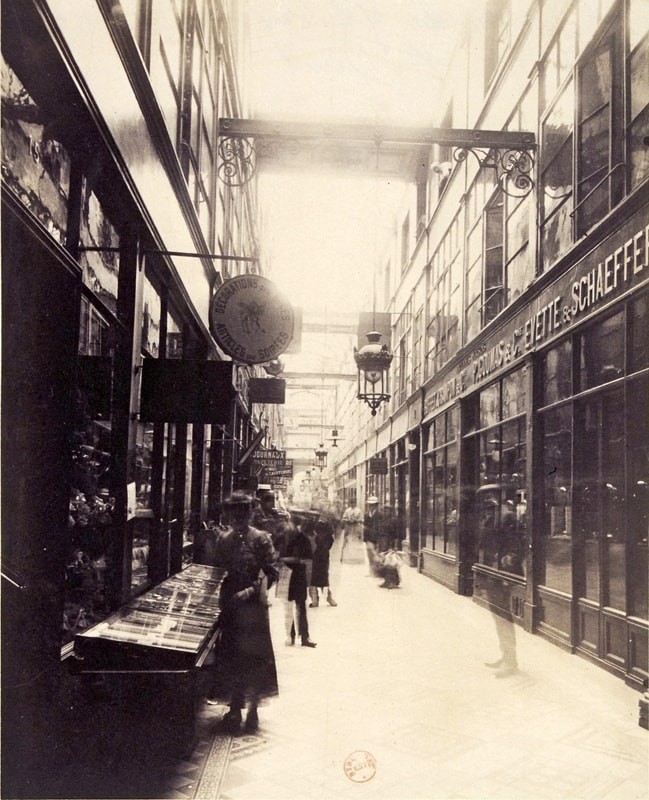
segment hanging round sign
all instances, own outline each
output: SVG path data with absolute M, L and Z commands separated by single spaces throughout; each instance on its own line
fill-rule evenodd
M 247 274 L 226 280 L 215 293 L 211 301 L 209 317 L 211 333 L 223 351 L 237 361 L 248 364 L 266 363 L 275 359 L 286 350 L 293 337 L 294 327 L 294 314 L 291 306 L 269 279 L 253 274 Z

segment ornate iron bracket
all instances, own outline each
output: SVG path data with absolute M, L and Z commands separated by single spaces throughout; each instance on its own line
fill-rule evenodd
M 465 162 L 470 152 L 475 157 L 481 169 L 490 168 L 496 172 L 496 179 L 504 193 L 511 197 L 523 198 L 529 194 L 533 188 L 534 182 L 531 175 L 534 164 L 534 158 L 528 150 L 505 149 L 504 150 L 468 147 L 463 147 L 454 149 L 453 154 L 454 160 L 459 163 Z
M 250 182 L 256 173 L 256 153 L 254 141 L 247 138 L 226 136 L 219 139 L 218 152 L 219 156 L 218 173 L 221 180 L 228 186 L 243 186 Z

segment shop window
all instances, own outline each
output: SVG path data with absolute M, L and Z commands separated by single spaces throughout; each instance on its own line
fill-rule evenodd
M 625 316 L 623 310 L 608 319 L 591 327 L 579 337 L 580 347 L 580 386 L 581 390 L 592 388 L 619 378 L 624 374 Z
M 135 477 L 136 509 L 141 510 L 151 508 L 152 468 L 152 462 L 154 429 L 149 423 L 139 422 L 136 437 Z
M 541 580 L 549 587 L 640 617 L 647 617 L 647 525 L 649 472 L 648 445 L 649 428 L 646 348 L 647 332 L 646 295 L 629 301 L 626 308 L 571 338 L 547 353 L 542 362 L 543 402 L 549 405 L 541 413 L 544 460 L 544 515 L 540 567 L 545 573 Z M 571 354 L 574 350 L 579 384 L 570 391 Z M 628 378 L 623 383 L 625 343 L 629 345 L 626 361 Z M 570 401 L 574 392 L 585 392 L 581 395 Z
M 437 417 L 429 428 L 428 440 L 432 450 L 426 453 L 425 463 L 426 522 L 422 546 L 453 556 L 457 551 L 457 527 L 459 495 L 458 490 L 457 459 L 457 409 L 452 409 Z
M 161 304 L 161 299 L 159 294 L 147 275 L 145 274 L 143 285 L 142 318 L 142 339 L 141 344 L 143 353 L 150 357 L 157 358 L 159 354 L 162 309 Z
M 572 411 L 572 407 L 567 404 L 543 415 L 544 501 L 544 521 L 542 533 L 543 563 L 544 573 L 540 578 L 540 582 L 548 587 L 568 594 L 572 593 Z
M 527 371 L 524 369 L 517 370 L 504 377 L 502 381 L 502 418 L 506 419 L 524 413 L 527 407 Z
M 181 359 L 183 356 L 183 337 L 181 325 L 179 321 L 173 314 L 169 313 L 167 317 L 166 357 L 170 359 Z
M 646 346 L 649 341 L 649 296 L 643 295 L 631 304 L 631 317 L 630 324 L 631 332 L 630 337 L 629 360 L 628 369 L 630 373 L 649 367 L 649 348 Z
M 2 62 L 2 174 L 3 184 L 10 188 L 21 201 L 60 244 L 65 244 L 66 239 L 71 162 L 70 156 L 61 142 L 51 137 L 48 131 L 54 128 L 53 120 L 44 119 L 44 111 L 37 104 L 11 67 L 3 57 Z
M 572 340 L 567 340 L 558 346 L 550 350 L 543 356 L 541 369 L 543 374 L 542 387 L 543 396 L 542 405 L 549 405 L 563 399 L 570 397 L 572 393 Z
M 117 229 L 88 179 L 84 177 L 82 184 L 82 205 L 79 238 L 82 249 L 79 256 L 79 262 L 82 268 L 82 281 L 111 312 L 116 313 L 117 303 L 119 268 L 119 253 L 120 237 Z M 97 249 L 83 250 L 84 246 Z
M 478 532 L 478 561 L 485 566 L 523 576 L 526 562 L 527 506 L 526 406 L 527 395 L 524 389 L 527 379 L 527 369 L 523 368 L 481 391 L 477 402 L 481 430 L 477 437 L 475 510 Z M 518 386 L 519 398 L 514 397 Z M 510 418 L 504 418 L 505 412 Z
M 479 426 L 483 428 L 494 424 L 500 420 L 500 415 L 501 411 L 500 406 L 501 386 L 500 381 L 480 392 L 479 399 L 479 407 L 480 411 Z
M 629 613 L 646 620 L 648 613 L 648 545 L 649 525 L 648 521 L 649 503 L 649 416 L 647 412 L 649 405 L 649 383 L 646 374 L 631 381 L 628 388 L 627 424 L 628 502 L 628 526 L 630 534 L 629 543 L 631 549 L 628 560 L 629 598 Z
M 575 526 L 584 554 L 578 577 L 578 595 L 626 611 L 626 542 L 624 520 L 625 481 L 624 458 L 625 447 L 624 416 L 620 411 L 624 406 L 624 390 L 620 388 L 580 402 L 577 406 L 577 423 L 575 441 L 579 443 L 575 455 Z M 606 569 L 600 570 L 600 560 L 603 556 L 607 565 Z
M 110 348 L 109 322 L 86 297 L 81 297 L 81 306 L 77 381 L 71 439 L 71 475 L 64 586 L 63 644 L 70 642 L 77 633 L 106 617 L 113 610 L 111 604 L 115 586 L 110 586 L 110 576 L 115 556 L 115 534 L 113 523 L 115 500 L 111 475 L 112 455 L 111 397 L 112 391 L 112 356 Z

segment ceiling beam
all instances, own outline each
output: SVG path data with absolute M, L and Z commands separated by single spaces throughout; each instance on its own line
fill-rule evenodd
M 400 126 L 376 126 L 360 124 L 342 124 L 285 122 L 246 119 L 220 118 L 219 123 L 219 135 L 233 138 L 265 138 L 327 140 L 397 145 L 402 144 L 411 146 L 436 144 L 459 147 L 486 147 L 520 149 L 535 149 L 535 133 L 529 132 L 442 128 L 419 128 Z

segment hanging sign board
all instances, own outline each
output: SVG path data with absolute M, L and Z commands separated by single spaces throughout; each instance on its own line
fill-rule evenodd
M 270 478 L 278 478 L 293 477 L 293 460 L 287 460 L 285 465 L 272 466 L 270 465 L 266 466 L 265 471 L 266 475 Z
M 254 274 L 247 274 L 226 280 L 215 293 L 210 304 L 209 319 L 211 332 L 220 347 L 235 360 L 247 364 L 259 364 L 274 360 L 287 349 L 294 335 L 294 310 L 270 280 Z
M 251 403 L 272 404 L 285 404 L 285 396 L 286 380 L 278 378 L 249 378 L 249 399 Z
M 388 469 L 387 459 L 383 457 L 378 456 L 370 458 L 369 464 L 370 468 L 369 470 L 369 474 L 374 475 L 387 475 Z

